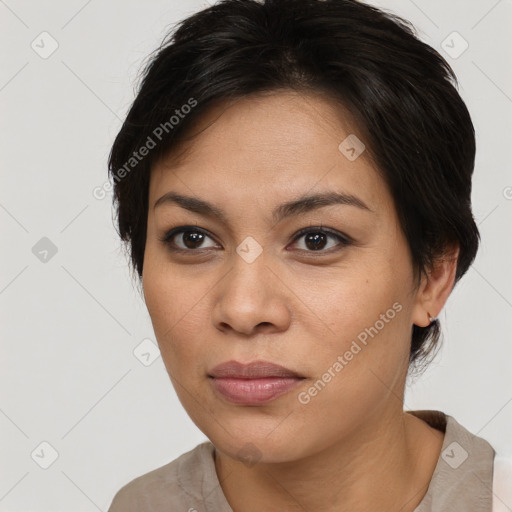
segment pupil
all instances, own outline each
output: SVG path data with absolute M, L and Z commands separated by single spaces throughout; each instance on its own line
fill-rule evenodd
M 202 233 L 194 232 L 186 232 L 183 236 L 184 241 L 185 245 L 189 248 L 196 248 L 201 245 L 204 236 Z
M 312 234 L 306 236 L 306 246 L 311 249 L 316 250 L 323 247 L 325 242 L 326 236 L 322 233 Z M 312 245 L 310 246 L 309 242 L 312 242 Z

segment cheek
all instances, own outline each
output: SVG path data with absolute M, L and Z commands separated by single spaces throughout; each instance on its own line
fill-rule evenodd
M 339 400 L 335 395 L 339 392 L 348 402 L 360 404 L 367 398 L 372 401 L 376 396 L 388 393 L 407 368 L 411 337 L 409 284 L 410 276 L 406 265 L 401 266 L 374 255 L 368 257 L 367 262 L 361 260 L 357 271 L 345 269 L 332 279 L 324 282 L 337 283 L 318 288 L 310 297 L 316 313 L 326 323 L 318 325 L 317 332 L 310 332 L 311 339 L 322 340 L 322 350 L 311 351 L 312 364 L 318 372 L 317 377 L 328 384 L 333 394 L 330 399 Z M 405 269 L 398 272 L 397 268 Z
M 313 426 L 319 417 L 323 417 L 325 439 L 321 443 L 337 439 L 341 432 L 349 433 L 362 419 L 381 412 L 393 402 L 398 402 L 403 393 L 402 380 L 406 373 L 408 363 L 410 330 L 407 318 L 407 308 L 398 290 L 394 292 L 384 285 L 380 287 L 369 279 L 365 289 L 348 287 L 337 293 L 332 293 L 324 311 L 330 318 L 328 336 L 321 336 L 322 350 L 308 349 L 311 364 L 316 373 L 309 385 L 298 398 L 305 422 Z M 310 336 L 320 339 L 313 332 Z
M 407 287 L 407 276 L 393 276 L 394 271 L 392 267 L 384 262 L 379 263 L 378 259 L 369 257 L 372 262 L 368 266 L 361 262 L 359 268 L 343 269 L 332 275 L 332 279 L 324 279 L 322 287 L 317 283 L 317 287 L 309 287 L 308 300 L 319 317 L 325 321 L 326 332 L 327 338 L 331 340 L 328 345 L 334 348 L 339 348 L 340 341 L 344 344 L 358 338 L 362 343 L 372 333 L 384 338 L 388 336 L 393 338 L 397 328 L 404 316 L 402 312 L 408 300 L 405 291 Z
M 383 301 L 379 303 L 361 303 L 361 309 L 357 315 L 353 314 L 340 320 L 337 330 L 340 336 L 334 336 L 324 347 L 321 357 L 324 369 L 331 368 L 336 363 L 335 371 L 352 382 L 372 381 L 379 378 L 391 385 L 397 375 L 402 372 L 409 349 L 408 342 L 408 329 L 403 304 L 394 297 L 383 297 Z M 359 392 L 355 396 L 362 396 Z
M 184 368 L 183 362 L 187 360 L 193 361 L 196 353 L 199 348 L 195 342 L 200 338 L 200 333 L 204 326 L 204 313 L 201 298 L 204 294 L 204 285 L 200 287 L 196 280 L 187 277 L 183 269 L 172 265 L 161 256 L 147 247 L 144 262 L 143 284 L 145 301 L 152 323 L 162 357 L 167 368 L 174 374 L 180 369 Z

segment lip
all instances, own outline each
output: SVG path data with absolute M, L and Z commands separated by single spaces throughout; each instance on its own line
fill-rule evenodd
M 266 361 L 260 360 L 250 362 L 245 364 L 232 360 L 220 364 L 212 369 L 208 375 L 215 378 L 223 378 L 223 377 L 239 379 L 254 379 L 270 377 L 279 377 L 304 378 L 301 375 L 283 366 Z
M 213 388 L 224 398 L 233 403 L 241 405 L 260 405 L 273 400 L 286 393 L 298 385 L 305 378 L 295 372 L 282 366 L 266 361 L 255 361 L 245 364 L 234 361 L 228 361 L 217 366 L 208 373 Z

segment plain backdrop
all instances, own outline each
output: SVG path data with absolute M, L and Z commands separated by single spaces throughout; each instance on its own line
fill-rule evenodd
M 106 156 L 134 96 L 135 77 L 142 63 L 176 21 L 210 4 L 200 0 L 76 0 L 41 2 L 22 0 L 0 0 L 0 137 L 1 161 L 0 216 L 2 250 L 0 281 L 1 334 L 0 409 L 0 512 L 83 512 L 106 511 L 116 490 L 133 478 L 169 462 L 206 439 L 180 405 L 158 353 L 147 309 L 130 279 L 127 262 L 113 226 L 111 196 L 97 201 L 91 192 L 107 180 Z M 405 409 L 437 409 L 452 415 L 469 430 L 488 440 L 498 452 L 512 456 L 512 241 L 512 176 L 509 153 L 512 146 L 512 0 L 382 0 L 373 4 L 390 9 L 413 22 L 422 38 L 447 58 L 458 76 L 461 92 L 474 120 L 478 145 L 473 194 L 474 213 L 483 238 L 477 259 L 452 295 L 441 317 L 444 334 L 443 348 L 424 376 L 406 390 Z

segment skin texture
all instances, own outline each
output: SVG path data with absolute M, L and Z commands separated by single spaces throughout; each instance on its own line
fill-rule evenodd
M 402 410 L 412 325 L 428 326 L 428 316 L 438 316 L 453 287 L 457 249 L 417 282 L 407 242 L 401 230 L 390 192 L 365 152 L 351 162 L 337 147 L 352 132 L 364 141 L 347 112 L 319 96 L 283 91 L 250 97 L 210 109 L 196 126 L 200 133 L 179 151 L 162 159 L 152 168 L 143 279 L 144 296 L 165 365 L 179 398 L 192 420 L 216 447 L 216 469 L 224 493 L 235 512 L 270 511 L 412 511 L 425 495 L 440 452 L 444 435 Z M 208 374 L 217 364 L 233 359 L 244 363 L 263 359 L 285 366 L 306 377 L 298 387 L 263 406 L 232 405 L 213 390 Z M 359 197 L 371 210 L 349 205 L 330 205 L 274 222 L 270 214 L 277 205 L 303 195 L 328 191 L 344 192 Z M 360 333 L 371 326 L 397 302 L 402 308 L 306 405 L 298 400 L 298 394 L 308 390 L 348 349 Z M 227 221 L 191 212 L 169 201 L 154 208 L 155 201 L 170 191 L 206 200 L 224 211 Z M 186 244 L 181 233 L 173 237 L 174 246 L 188 253 L 174 252 L 161 240 L 171 228 L 190 225 L 208 231 L 200 250 Z M 299 229 L 322 226 L 349 236 L 354 242 L 346 245 L 329 236 L 320 250 L 313 250 L 304 235 L 294 240 Z M 250 264 L 235 250 L 250 235 L 264 251 Z M 257 464 L 247 464 L 237 458 L 250 443 L 257 449 Z

